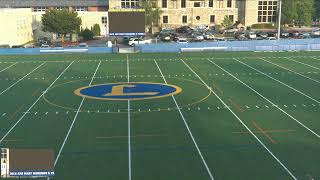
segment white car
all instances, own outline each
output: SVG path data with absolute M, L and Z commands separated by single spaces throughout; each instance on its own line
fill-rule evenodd
M 182 44 L 187 44 L 188 43 L 187 39 L 183 38 L 181 38 L 177 40 L 177 43 Z
M 50 46 L 46 44 L 42 44 L 40 48 L 50 48 Z
M 256 33 L 252 32 L 249 32 L 247 35 L 248 39 L 256 39 L 257 37 Z
M 88 44 L 86 43 L 81 43 L 77 46 L 83 48 L 87 48 L 88 46 Z
M 132 38 L 130 39 L 128 44 L 131 46 L 134 46 L 140 44 L 150 44 L 150 41 L 137 38 Z

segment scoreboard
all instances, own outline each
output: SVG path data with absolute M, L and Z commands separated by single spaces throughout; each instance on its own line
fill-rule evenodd
M 17 149 L 1 148 L 1 174 L 0 178 L 8 178 L 25 177 L 32 178 L 43 177 L 47 177 L 54 176 L 54 165 L 53 161 L 54 157 L 54 153 L 53 150 L 47 149 Z
M 145 35 L 145 12 L 142 10 L 126 10 L 128 11 L 122 10 L 110 10 L 108 14 L 109 16 L 109 35 L 114 36 L 130 36 Z

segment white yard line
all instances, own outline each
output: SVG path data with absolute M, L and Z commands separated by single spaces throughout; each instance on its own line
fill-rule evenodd
M 0 93 L 0 96 L 6 92 L 11 88 L 17 84 L 21 81 L 26 77 L 32 73 L 43 65 L 45 64 L 45 62 L 41 64 L 34 69 L 30 72 L 24 76 L 14 83 Z
M 270 100 L 261 94 L 253 88 L 245 83 L 229 72 L 214 62 L 208 59 L 208 61 L 209 61 L 217 67 L 219 68 L 228 74 L 242 84 L 254 92 L 259 96 L 270 103 L 271 105 L 275 107 L 283 113 L 295 121 L 304 128 L 310 132 L 318 138 L 320 138 L 320 135 L 319 135 L 308 127 L 285 111 Z
M 0 73 L 8 69 L 17 64 L 17 62 L 16 62 L 11 65 L 1 70 Z
M 319 101 L 300 91 L 285 83 L 277 79 L 272 77 L 273 76 L 270 76 L 267 74 L 251 66 L 241 61 L 236 58 L 232 58 L 236 61 L 260 73 L 261 74 L 262 74 L 275 81 L 289 88 L 302 95 L 319 104 L 320 104 L 320 101 Z
M 132 178 L 132 171 L 131 173 L 132 169 L 131 156 L 131 116 L 130 107 L 131 109 L 130 104 L 130 100 L 128 100 L 127 103 L 128 103 L 127 108 L 128 106 L 128 179 L 131 180 Z M 129 84 L 130 80 L 130 75 L 129 58 L 127 54 L 127 81 Z
M 287 167 L 277 158 L 274 154 L 252 131 L 233 111 L 230 108 L 208 85 L 191 67 L 186 63 L 182 60 L 181 60 L 189 69 L 189 70 L 193 72 L 204 85 L 214 94 L 225 107 L 226 108 L 230 111 L 233 115 L 248 131 L 261 145 L 276 161 L 280 164 L 283 168 L 292 178 L 292 179 L 297 180 L 297 179 Z
M 298 61 L 295 60 L 291 58 L 286 57 L 284 58 L 290 60 L 288 61 L 293 61 L 300 64 L 310 67 L 315 69 L 320 70 L 320 68 L 313 66 L 309 64 Z
M 62 151 L 69 136 L 76 120 L 80 111 L 82 106 L 85 99 L 85 97 L 83 97 L 81 102 L 78 108 L 71 124 L 68 131 L 60 148 L 57 156 L 54 162 L 54 165 L 55 167 L 58 161 Z M 90 87 L 98 70 L 100 66 L 101 62 L 100 60 L 99 63 L 93 75 L 89 84 Z
M 171 96 L 183 121 L 193 142 L 194 146 L 195 146 L 202 161 L 208 173 L 208 176 L 209 174 L 211 180 L 214 180 L 213 176 L 210 170 L 210 169 L 207 164 L 204 157 L 203 156 L 193 135 L 185 118 L 181 111 L 179 106 L 174 96 L 173 95 Z M 158 64 L 156 60 L 154 60 L 155 63 L 157 67 L 160 72 L 163 79 L 166 84 L 168 84 Z
M 61 73 L 49 86 L 46 90 L 42 92 L 42 93 L 36 100 L 29 108 L 26 112 L 30 112 L 31 110 L 36 104 L 43 96 L 43 95 L 47 93 L 47 92 L 53 85 L 62 75 L 73 63 L 72 61 Z M 19 123 L 25 116 L 28 113 L 23 113 L 23 114 L 15 124 L 9 129 L 5 135 L 1 138 L 0 143 L 0 145 L 3 141 L 9 134 Z
M 315 82 L 319 84 L 320 84 L 320 81 L 314 79 L 300 73 L 287 68 L 272 62 L 262 58 L 258 58 L 264 61 L 274 65 L 281 68 L 291 72 L 305 78 Z

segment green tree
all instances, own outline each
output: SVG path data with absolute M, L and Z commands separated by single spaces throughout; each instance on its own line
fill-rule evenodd
M 64 37 L 66 34 L 75 33 L 80 30 L 81 20 L 76 12 L 70 11 L 66 9 L 61 10 L 51 9 L 48 11 L 46 11 L 46 13 L 42 15 L 42 25 L 43 25 L 42 29 L 47 32 L 57 33 L 59 37 L 61 34 L 62 36 L 62 41 L 64 41 Z
M 282 0 L 283 4 L 282 9 L 282 23 L 289 24 L 296 23 L 294 24 L 305 25 L 309 25 L 311 24 L 314 13 L 314 0 Z
M 154 26 L 159 26 L 159 22 L 162 12 L 162 11 L 157 5 L 157 1 L 151 0 L 141 0 L 141 4 L 143 8 L 145 11 L 145 25 L 151 28 Z
M 81 32 L 80 35 L 81 36 L 82 36 L 85 41 L 90 40 L 92 40 L 94 36 L 94 33 L 90 30 L 87 28 Z
M 320 1 L 319 0 L 315 0 L 314 3 L 315 3 L 314 6 L 315 7 L 314 10 L 314 17 L 313 15 L 314 19 L 319 19 L 320 17 Z
M 223 22 L 220 24 L 224 27 L 227 28 L 233 25 L 233 21 L 227 16 L 225 16 Z
M 100 28 L 99 24 L 94 24 L 93 28 L 92 29 L 93 34 L 94 32 L 94 36 L 100 36 L 101 29 Z

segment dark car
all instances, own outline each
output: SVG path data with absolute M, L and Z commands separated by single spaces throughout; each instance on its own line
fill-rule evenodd
M 235 38 L 239 40 L 246 40 L 247 38 L 245 33 L 241 32 L 237 32 L 235 35 Z
M 159 36 L 161 41 L 165 41 L 168 42 L 172 40 L 172 35 L 169 33 L 160 33 L 160 35 Z
M 10 48 L 24 48 L 24 46 L 20 45 L 14 45 Z
M 293 31 L 289 33 L 289 37 L 294 38 L 299 38 L 300 34 L 301 33 L 297 31 Z
M 2 44 L 1 46 L 0 44 L 0 48 L 10 48 L 10 45 L 6 44 Z
M 192 29 L 188 26 L 182 26 L 178 28 L 177 27 L 176 32 L 186 34 L 191 34 L 192 33 Z
M 258 37 L 262 39 L 267 39 L 268 37 L 268 33 L 266 32 L 261 32 L 263 31 L 257 33 L 257 37 Z

